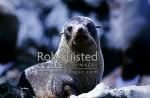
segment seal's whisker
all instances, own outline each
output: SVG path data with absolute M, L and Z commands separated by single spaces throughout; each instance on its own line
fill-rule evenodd
M 64 35 L 64 32 L 60 32 L 59 35 L 60 37 L 63 33 Z

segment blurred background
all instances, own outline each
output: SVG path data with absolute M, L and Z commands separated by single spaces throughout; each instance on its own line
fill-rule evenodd
M 59 35 L 64 23 L 69 19 L 76 16 L 85 16 L 89 17 L 93 19 L 97 25 L 102 25 L 103 29 L 97 29 L 101 42 L 101 46 L 104 57 L 105 64 L 105 68 L 104 77 L 103 81 L 108 83 L 112 87 L 118 88 L 129 85 L 145 85 L 150 83 L 150 32 L 150 0 L 0 0 L 0 97 L 11 98 L 14 93 L 10 93 L 6 94 L 6 92 L 12 91 L 13 92 L 19 80 L 20 76 L 24 69 L 32 65 L 44 61 L 37 61 L 37 52 L 50 53 L 57 50 L 59 43 L 60 38 Z

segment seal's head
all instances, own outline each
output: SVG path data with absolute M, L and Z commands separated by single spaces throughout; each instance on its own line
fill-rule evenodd
M 63 38 L 68 46 L 74 49 L 77 48 L 81 49 L 83 48 L 90 47 L 88 46 L 92 47 L 90 45 L 94 45 L 95 49 L 97 46 L 97 41 L 98 39 L 95 23 L 92 21 L 93 20 L 87 17 L 79 16 L 77 17 L 75 17 L 71 19 L 67 22 L 65 24 L 62 33 L 61 31 L 61 36 L 62 34 Z

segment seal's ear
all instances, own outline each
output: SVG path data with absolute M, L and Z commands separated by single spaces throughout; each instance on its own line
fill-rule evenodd
M 98 25 L 97 24 L 96 28 L 102 28 L 102 26 Z

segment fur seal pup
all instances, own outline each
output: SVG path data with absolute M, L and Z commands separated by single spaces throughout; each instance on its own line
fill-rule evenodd
M 91 90 L 101 81 L 103 70 L 103 58 L 100 46 L 100 42 L 97 33 L 95 24 L 90 18 L 81 16 L 79 16 L 71 19 L 67 22 L 65 24 L 61 33 L 60 32 L 61 38 L 59 46 L 59 47 L 54 57 L 50 61 L 35 65 L 30 67 L 25 70 L 21 78 L 19 83 L 20 87 L 27 88 L 31 89 L 31 92 L 33 92 L 37 98 L 42 98 L 46 96 L 46 98 L 53 98 L 54 96 L 57 98 L 66 98 L 72 94 L 76 94 L 76 95 L 87 92 Z

